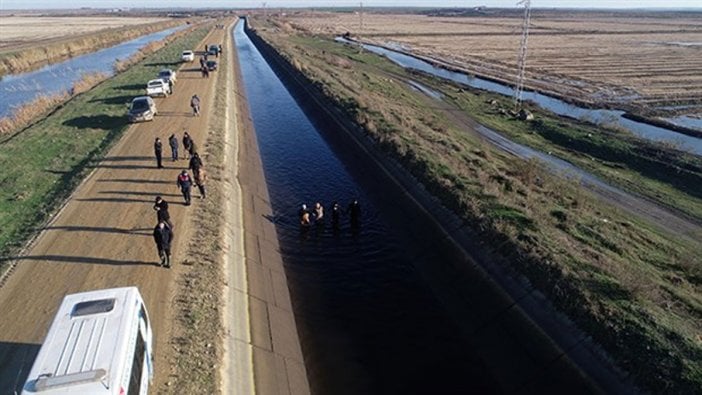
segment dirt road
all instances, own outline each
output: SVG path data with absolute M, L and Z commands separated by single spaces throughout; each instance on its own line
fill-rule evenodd
M 189 165 L 185 160 L 171 161 L 167 138 L 173 132 L 181 139 L 184 130 L 188 130 L 201 151 L 206 136 L 214 79 L 202 79 L 196 62 L 184 66 L 180 71 L 173 96 L 157 100 L 159 114 L 154 121 L 132 126 L 72 196 L 64 208 L 17 261 L 17 266 L 0 290 L 0 394 L 10 393 L 22 385 L 63 296 L 69 293 L 108 287 L 137 285 L 144 297 L 153 323 L 155 338 L 155 381 L 161 381 L 167 373 L 166 354 L 171 351 L 168 342 L 171 318 L 171 290 L 179 269 L 179 256 L 186 248 L 188 211 L 193 207 L 185 207 L 176 182 L 176 175 Z M 160 195 L 169 202 L 172 219 L 175 225 L 174 269 L 159 268 L 157 255 L 151 234 L 156 222 L 156 214 L 152 207 L 155 195 Z M 161 137 L 164 147 L 164 169 L 157 169 L 153 151 L 154 137 Z M 192 117 L 189 102 L 194 93 L 202 99 L 203 116 Z M 214 29 L 206 39 L 207 43 L 222 43 L 226 30 Z M 192 204 L 198 204 L 196 187 Z

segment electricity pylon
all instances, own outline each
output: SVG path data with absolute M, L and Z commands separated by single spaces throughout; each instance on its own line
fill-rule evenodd
M 528 37 L 530 22 L 530 0 L 519 0 L 516 5 L 524 5 L 524 11 L 522 29 L 522 37 L 521 39 L 518 57 L 518 67 L 517 82 L 514 94 L 515 107 L 519 110 L 521 108 L 522 100 L 522 96 L 524 85 L 526 63 L 528 42 Z

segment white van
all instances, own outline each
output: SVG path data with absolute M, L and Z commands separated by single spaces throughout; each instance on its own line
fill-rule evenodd
M 39 394 L 43 395 L 68 394 L 74 395 L 78 394 L 143 395 L 148 393 L 148 386 L 153 376 L 152 333 L 146 309 L 137 287 L 125 287 L 72 294 L 65 297 L 56 315 L 23 388 L 22 394 Z

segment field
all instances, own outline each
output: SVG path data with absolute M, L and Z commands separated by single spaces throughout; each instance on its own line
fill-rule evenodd
M 702 20 L 699 13 L 664 14 L 615 12 L 611 13 L 556 12 L 535 10 L 532 14 L 528 51 L 526 86 L 552 95 L 593 105 L 608 105 L 641 111 L 670 106 L 693 105 L 676 113 L 700 114 L 702 110 L 702 32 Z M 521 13 L 496 12 L 492 15 L 477 14 L 463 17 L 364 13 L 361 31 L 359 14 L 351 13 L 309 14 L 299 13 L 285 16 L 288 22 L 314 33 L 339 35 L 347 32 L 363 40 L 385 45 L 399 46 L 413 53 L 442 59 L 476 74 L 514 85 L 518 52 L 521 36 Z
M 496 149 L 475 135 L 476 119 L 507 135 L 525 134 L 524 139 L 539 139 L 548 150 L 558 146 L 593 163 L 589 170 L 611 168 L 619 174 L 632 174 L 651 185 L 677 177 L 646 152 L 645 142 L 593 138 L 593 126 L 535 111 L 537 120 L 527 125 L 495 107 L 509 107 L 509 99 L 449 84 L 407 72 L 376 55 L 292 28 L 289 18 L 271 23 L 253 21 L 258 32 L 311 81 L 328 100 L 355 122 L 385 153 L 399 162 L 447 207 L 472 226 L 480 243 L 500 258 L 503 264 L 517 269 L 595 339 L 633 376 L 641 387 L 655 393 L 696 393 L 702 382 L 701 350 L 702 312 L 699 232 L 688 238 L 662 230 L 653 224 L 619 209 L 574 183 L 545 171 L 537 161 L 525 161 Z M 689 181 L 676 186 L 667 182 L 655 187 L 664 199 L 689 200 L 691 212 L 699 209 L 700 162 L 696 157 L 676 158 L 663 149 L 652 148 L 669 160 L 690 165 Z M 410 87 L 407 81 L 417 81 L 440 92 L 444 99 L 434 99 Z
M 70 17 L 44 16 L 3 16 L 0 20 L 0 52 L 31 46 L 41 45 L 45 43 L 70 36 L 83 35 L 109 29 L 133 26 L 159 22 L 168 18 L 124 17 L 102 17 L 86 16 L 80 17 L 74 16 Z M 49 25 L 52 29 L 46 29 Z

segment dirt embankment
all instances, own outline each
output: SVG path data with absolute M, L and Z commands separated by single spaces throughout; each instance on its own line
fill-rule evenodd
M 152 320 L 155 337 L 155 384 L 169 381 L 171 355 L 177 352 L 177 339 L 173 342 L 173 323 L 177 313 L 174 309 L 174 286 L 178 278 L 187 271 L 182 264 L 191 233 L 188 219 L 202 202 L 195 197 L 193 206 L 185 207 L 175 182 L 177 174 L 188 167 L 187 160 L 169 161 L 167 142 L 164 148 L 165 169 L 156 168 L 153 151 L 154 138 L 159 137 L 166 142 L 171 132 L 180 137 L 186 129 L 200 146 L 206 141 L 215 78 L 203 79 L 198 70 L 186 69 L 181 70 L 173 96 L 157 101 L 159 114 L 153 122 L 138 124 L 131 127 L 72 195 L 67 203 L 22 255 L 5 258 L 18 262 L 0 290 L 0 306 L 4 319 L 0 321 L 0 390 L 15 389 L 21 386 L 46 333 L 63 295 L 86 290 L 131 285 L 136 285 L 143 295 Z M 171 217 L 175 225 L 174 268 L 170 270 L 158 267 L 156 251 L 151 235 L 156 219 L 152 206 L 156 194 L 170 202 Z M 190 97 L 196 93 L 204 100 L 202 117 L 192 117 L 189 105 Z M 222 42 L 224 31 L 215 29 L 204 42 Z
M 282 63 L 320 103 L 321 112 L 327 111 L 348 123 L 368 144 L 394 158 L 444 204 L 458 214 L 466 225 L 461 231 L 472 252 L 491 251 L 488 263 L 500 262 L 500 268 L 517 269 L 529 277 L 532 286 L 544 292 L 558 308 L 566 312 L 618 358 L 623 367 L 635 373 L 637 380 L 652 388 L 660 389 L 669 384 L 684 392 L 696 387 L 698 341 L 694 336 L 696 311 L 685 311 L 690 317 L 667 327 L 679 312 L 668 314 L 673 305 L 650 290 L 691 291 L 676 295 L 676 303 L 697 303 L 699 293 L 695 291 L 699 272 L 694 266 L 697 248 L 651 230 L 635 218 L 623 216 L 585 193 L 541 171 L 532 164 L 508 159 L 481 144 L 465 145 L 465 131 L 454 129 L 433 112 L 433 104 L 415 105 L 414 96 L 405 85 L 376 70 L 384 68 L 357 51 L 340 49 L 332 42 L 326 45 L 318 37 L 289 36 L 268 25 L 258 30 L 282 55 Z M 528 210 L 513 205 L 515 195 L 537 197 L 538 203 L 528 203 Z M 679 262 L 679 269 L 668 270 L 669 262 Z M 333 66 L 335 59 L 339 61 L 345 71 Z M 467 168 L 471 172 L 461 177 L 459 170 Z M 650 366 L 651 358 L 660 361 L 657 366 Z M 664 313 L 656 304 L 669 307 Z
M 46 42 L 6 52 L 0 54 L 0 76 L 35 70 L 47 64 L 55 63 L 73 57 L 101 49 L 151 33 L 163 30 L 183 24 L 183 20 L 178 19 L 141 25 L 111 29 L 100 32 L 88 33 L 76 36 L 53 39 Z

